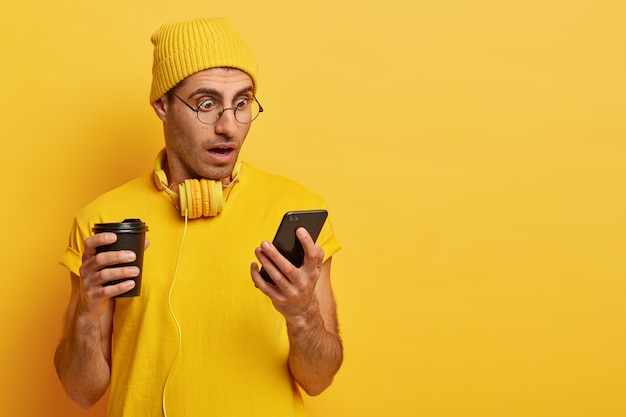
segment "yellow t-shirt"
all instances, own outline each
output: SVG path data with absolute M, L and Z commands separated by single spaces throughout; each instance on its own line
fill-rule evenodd
M 157 191 L 151 172 L 102 196 L 78 212 L 70 236 L 69 246 L 60 263 L 78 275 L 84 243 L 95 223 L 119 222 L 127 218 L 139 218 L 148 225 L 151 244 L 144 256 L 141 297 L 116 298 L 113 329 L 112 375 L 108 414 L 112 417 L 161 416 L 174 417 L 205 417 L 210 416 L 239 417 L 299 417 L 305 414 L 299 390 L 287 368 L 288 342 L 284 318 L 275 310 L 269 299 L 253 286 L 248 266 L 256 260 L 253 250 L 264 240 L 271 240 L 284 213 L 288 211 L 325 208 L 323 200 L 295 182 L 256 169 L 244 162 L 237 182 L 228 196 L 223 212 L 215 217 L 189 220 L 183 241 L 184 221 L 166 193 Z M 341 249 L 328 218 L 318 239 L 327 259 Z

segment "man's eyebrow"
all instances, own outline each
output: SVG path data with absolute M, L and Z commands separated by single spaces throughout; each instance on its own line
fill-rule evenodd
M 193 91 L 189 96 L 189 98 L 199 94 L 207 94 L 215 96 L 223 100 L 223 96 L 221 92 L 217 90 L 212 88 L 201 87 Z M 238 96 L 245 93 L 252 92 L 253 88 L 251 85 L 240 90 L 233 95 Z

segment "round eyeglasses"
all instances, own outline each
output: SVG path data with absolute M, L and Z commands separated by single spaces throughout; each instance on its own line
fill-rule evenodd
M 171 93 L 190 109 L 195 112 L 199 121 L 205 124 L 213 124 L 217 122 L 226 110 L 233 110 L 234 116 L 237 121 L 242 124 L 248 124 L 255 120 L 262 111 L 263 113 L 263 109 L 256 97 L 250 98 L 243 97 L 236 99 L 234 107 L 224 108 L 221 102 L 213 99 L 206 99 L 200 102 L 197 108 L 194 108 L 176 94 Z

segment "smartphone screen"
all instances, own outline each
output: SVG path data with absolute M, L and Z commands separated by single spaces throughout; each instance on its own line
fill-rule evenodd
M 328 215 L 327 210 L 307 210 L 305 211 L 296 211 L 288 212 L 284 215 L 274 238 L 273 243 L 280 253 L 288 259 L 291 263 L 297 267 L 301 266 L 304 260 L 304 251 L 302 245 L 296 235 L 296 230 L 300 227 L 304 227 L 311 236 L 314 241 L 316 241 Z M 271 284 L 276 284 L 262 267 L 260 272 L 264 279 Z

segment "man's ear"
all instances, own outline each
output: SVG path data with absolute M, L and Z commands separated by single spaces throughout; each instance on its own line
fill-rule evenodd
M 152 106 L 157 116 L 163 121 L 165 122 L 168 109 L 169 102 L 168 101 L 166 95 L 161 96 L 159 99 L 152 103 Z

